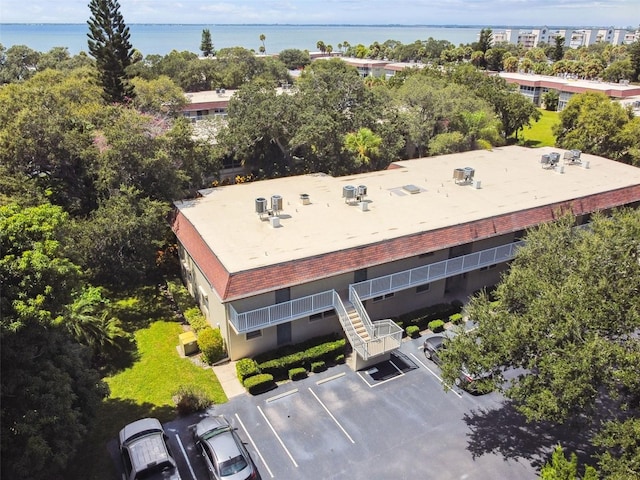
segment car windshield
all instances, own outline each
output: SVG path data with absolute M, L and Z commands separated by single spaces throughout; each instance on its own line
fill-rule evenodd
M 220 471 L 222 476 L 224 477 L 232 475 L 241 471 L 247 467 L 247 463 L 243 456 L 239 455 L 220 464 Z

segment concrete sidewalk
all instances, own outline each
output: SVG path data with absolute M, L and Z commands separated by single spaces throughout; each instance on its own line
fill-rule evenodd
M 236 362 L 231 361 L 226 363 L 212 367 L 214 372 L 220 383 L 225 393 L 229 399 L 247 393 L 246 389 L 242 385 L 237 377 L 236 370 Z

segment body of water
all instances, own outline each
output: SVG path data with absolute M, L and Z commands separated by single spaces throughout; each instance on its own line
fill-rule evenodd
M 316 43 L 320 41 L 332 46 L 334 51 L 338 51 L 338 44 L 348 42 L 352 45 L 362 44 L 368 46 L 376 41 L 396 40 L 404 44 L 410 44 L 417 40 L 426 40 L 431 37 L 437 40 L 447 40 L 456 45 L 477 41 L 481 26 L 403 26 L 393 25 L 371 26 L 349 25 L 222 25 L 130 24 L 131 44 L 144 55 L 154 54 L 165 55 L 174 50 L 199 53 L 203 29 L 209 29 L 215 49 L 238 46 L 257 51 L 261 47 L 260 35 L 265 34 L 266 53 L 276 53 L 289 48 L 317 51 Z M 6 48 L 16 45 L 25 45 L 39 52 L 46 52 L 55 47 L 66 47 L 73 56 L 81 51 L 88 51 L 87 41 L 88 25 L 84 24 L 0 24 L 0 43 Z

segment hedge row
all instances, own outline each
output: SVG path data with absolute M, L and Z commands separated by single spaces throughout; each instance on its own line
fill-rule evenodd
M 443 303 L 434 305 L 415 311 L 404 314 L 393 320 L 402 328 L 405 329 L 410 326 L 414 325 L 417 326 L 420 331 L 426 329 L 431 321 L 449 317 L 462 311 L 462 302 L 456 300 L 450 303 Z
M 245 384 L 244 383 L 247 378 L 260 374 L 260 370 L 255 360 L 248 358 L 243 358 L 236 362 L 236 370 L 237 376 L 241 383 Z
M 183 314 L 186 320 L 192 328 L 195 333 L 197 334 L 201 331 L 210 326 L 208 322 L 202 313 L 199 307 L 195 306 L 184 311 Z
M 273 376 L 268 374 L 260 374 L 249 377 L 245 380 L 243 384 L 246 389 L 252 394 L 256 394 L 263 393 L 276 387 Z
M 289 370 L 293 368 L 303 368 L 306 370 L 312 363 L 321 361 L 330 362 L 334 361 L 338 355 L 344 354 L 346 344 L 345 339 L 339 339 L 333 341 L 310 347 L 304 350 L 281 357 L 272 359 L 258 364 L 259 369 L 263 373 L 268 373 L 274 376 L 275 380 L 283 380 L 287 378 Z
M 435 333 L 442 332 L 444 329 L 445 322 L 441 319 L 437 319 L 429 322 L 428 327 L 431 331 Z
M 171 294 L 176 304 L 180 311 L 184 312 L 189 309 L 198 305 L 190 294 L 186 287 L 177 279 L 173 279 L 166 282 L 168 290 Z

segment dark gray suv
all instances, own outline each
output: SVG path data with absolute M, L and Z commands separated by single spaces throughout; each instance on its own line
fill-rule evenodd
M 176 464 L 168 445 L 167 437 L 159 420 L 152 418 L 143 418 L 127 425 L 119 433 L 119 445 L 125 473 L 126 480 L 181 480 Z

